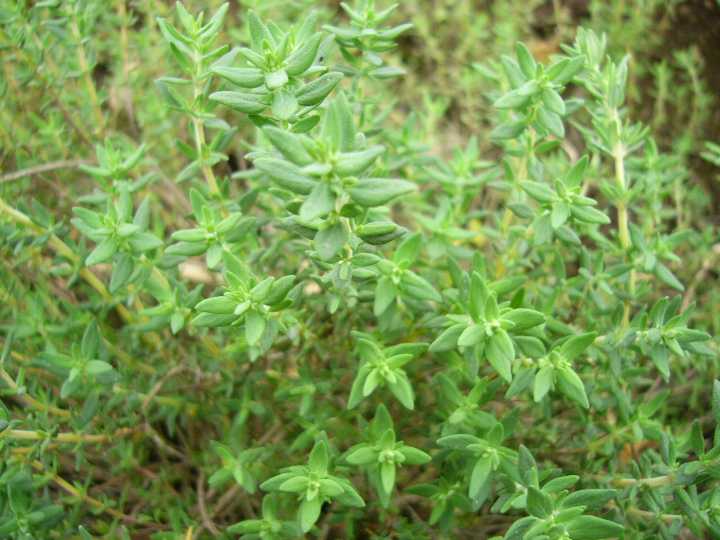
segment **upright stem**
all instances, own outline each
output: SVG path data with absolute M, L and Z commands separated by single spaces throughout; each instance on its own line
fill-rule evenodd
M 627 186 L 624 166 L 625 148 L 621 142 L 617 142 L 613 150 L 613 156 L 615 168 L 615 179 L 621 198 L 617 204 L 618 234 L 620 245 L 626 257 L 628 259 L 632 245 L 629 231 L 629 224 L 628 211 L 625 196 Z M 626 326 L 629 324 L 631 305 L 631 298 L 635 292 L 636 274 L 634 269 L 631 268 L 628 286 L 628 297 L 624 302 L 623 325 Z
M 204 128 L 202 120 L 193 114 L 192 120 L 196 145 L 196 149 L 201 166 L 202 171 L 208 185 L 210 191 L 213 196 L 220 196 L 220 190 L 212 168 L 205 162 L 205 150 L 206 144 Z M 202 91 L 198 79 L 199 73 L 193 75 L 194 95 L 194 99 L 196 102 Z M 199 70 L 199 63 L 196 68 Z

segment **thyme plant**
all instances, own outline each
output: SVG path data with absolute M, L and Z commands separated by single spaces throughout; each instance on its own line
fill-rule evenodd
M 632 59 L 609 53 L 606 35 L 582 28 L 551 58 L 537 59 L 525 44 L 476 68 L 475 76 L 493 80 L 487 106 L 489 130 L 454 147 L 452 157 L 432 152 L 429 114 L 401 114 L 403 95 L 393 108 L 390 90 L 407 72 L 391 54 L 413 25 L 395 22 L 394 7 L 359 0 L 333 21 L 316 11 L 285 25 L 244 9 L 243 26 L 226 33 L 229 3 L 208 14 L 177 6 L 154 21 L 165 51 L 164 74 L 143 91 L 164 103 L 170 119 L 165 128 L 186 162 L 167 169 L 152 137 L 130 140 L 113 133 L 90 74 L 93 14 L 77 3 L 40 2 L 73 39 L 80 85 L 85 85 L 92 113 L 79 131 L 95 143 L 95 157 L 76 171 L 87 188 L 67 215 L 33 197 L 0 187 L 0 246 L 3 256 L 0 430 L 0 535 L 4 538 L 184 538 L 487 538 L 521 540 L 720 538 L 720 388 L 711 307 L 693 304 L 715 257 L 694 274 L 683 264 L 693 248 L 707 254 L 711 229 L 687 214 L 705 210 L 683 194 L 688 181 L 627 104 Z M 704 157 L 717 165 L 718 146 L 709 142 Z

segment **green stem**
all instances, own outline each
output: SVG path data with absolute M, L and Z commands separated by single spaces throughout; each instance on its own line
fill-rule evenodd
M 24 404 L 35 409 L 48 412 L 64 418 L 69 418 L 72 414 L 68 411 L 51 405 L 47 405 L 39 401 L 24 393 L 11 376 L 7 372 L 4 368 L 0 367 L 0 378 L 9 388 L 15 392 L 14 397 Z M 1 432 L 0 437 L 2 437 Z
M 110 434 L 86 434 L 70 432 L 63 433 L 59 433 L 55 435 L 49 435 L 41 431 L 29 430 L 7 429 L 0 433 L 0 439 L 4 438 L 16 440 L 27 440 L 36 441 L 51 440 L 58 443 L 102 443 L 111 441 L 117 438 L 131 434 L 135 431 L 130 428 L 121 428 Z
M 215 176 L 211 166 L 206 163 L 205 158 L 206 141 L 203 123 L 201 119 L 193 113 L 192 120 L 196 149 L 201 166 L 202 171 L 209 188 L 210 192 L 213 196 L 220 196 L 220 190 Z M 196 70 L 193 76 L 193 88 L 194 101 L 195 103 L 202 93 L 201 85 L 198 79 L 200 73 L 201 65 L 196 59 Z
M 613 155 L 615 171 L 615 179 L 621 198 L 617 204 L 618 235 L 620 244 L 626 259 L 630 259 L 630 251 L 632 248 L 632 244 L 629 232 L 629 214 L 625 197 L 627 186 L 624 161 L 625 155 L 625 149 L 622 143 L 618 142 L 613 149 Z M 628 297 L 624 302 L 623 325 L 626 328 L 629 324 L 632 298 L 635 294 L 636 274 L 634 268 L 630 271 L 628 287 Z

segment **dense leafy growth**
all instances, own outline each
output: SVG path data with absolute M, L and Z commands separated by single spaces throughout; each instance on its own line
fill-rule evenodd
M 399 66 L 402 40 L 435 39 L 422 14 L 406 25 L 394 7 L 360 0 L 338 15 L 323 7 L 284 19 L 269 2 L 224 3 L 208 13 L 155 1 L 0 2 L 3 61 L 3 162 L 19 170 L 0 177 L 0 397 L 0 538 L 292 539 L 297 538 L 485 538 L 520 540 L 720 538 L 720 394 L 715 283 L 705 286 L 718 259 L 716 231 L 706 220 L 708 205 L 685 166 L 694 148 L 709 164 L 720 165 L 720 146 L 697 140 L 696 124 L 674 146 L 641 122 L 631 57 L 616 55 L 603 32 L 580 27 L 548 56 L 517 40 L 523 33 L 506 27 L 514 48 L 467 67 L 468 93 L 484 112 L 462 117 L 473 133 L 465 143 L 446 142 L 453 121 L 442 121 L 444 88 L 428 87 L 423 105 L 411 88 L 413 74 Z M 102 62 L 113 62 L 113 84 L 102 83 Z M 50 189 L 39 189 L 35 175 L 54 174 Z M 700 115 L 703 92 L 696 71 L 693 86 Z M 692 71 L 695 59 L 679 55 L 678 61 Z M 509 25 L 517 16 L 497 10 Z

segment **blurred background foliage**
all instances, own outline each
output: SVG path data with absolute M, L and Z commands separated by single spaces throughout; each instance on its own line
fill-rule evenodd
M 611 53 L 633 55 L 628 106 L 658 135 L 663 150 L 675 150 L 690 160 L 705 191 L 720 194 L 705 174 L 708 170 L 699 158 L 704 140 L 717 140 L 720 129 L 718 95 L 720 84 L 720 6 L 715 0 L 502 0 L 423 0 L 400 2 L 395 21 L 413 20 L 414 28 L 401 37 L 394 61 L 407 69 L 407 75 L 386 86 L 392 96 L 401 97 L 392 115 L 400 126 L 411 110 L 419 116 L 419 128 L 434 151 L 446 156 L 472 134 L 477 136 L 482 152 L 492 150 L 487 136 L 493 113 L 488 96 L 496 87 L 493 64 L 519 40 L 529 43 L 534 56 L 541 61 L 560 51 L 560 44 L 572 39 L 579 24 L 607 34 Z M 165 72 L 169 57 L 153 17 L 170 16 L 173 2 L 154 0 L 89 0 L 78 2 L 1 0 L 0 5 L 0 47 L 3 75 L 0 85 L 2 107 L 0 168 L 6 173 L 43 163 L 93 155 L 92 140 L 107 134 L 150 141 L 160 169 L 170 171 L 183 159 L 173 140 L 175 116 L 166 109 L 152 83 Z M 244 13 L 249 9 L 278 21 L 291 21 L 310 7 L 320 10 L 322 23 L 344 16 L 338 2 L 301 0 L 241 0 L 232 2 L 223 38 L 232 43 L 245 39 Z M 65 171 L 54 171 L 43 178 L 65 180 L 59 184 L 40 182 L 40 190 L 70 189 L 79 175 Z M 242 137 L 235 140 L 230 167 L 244 168 Z M 187 1 L 188 9 L 215 9 L 221 1 Z

